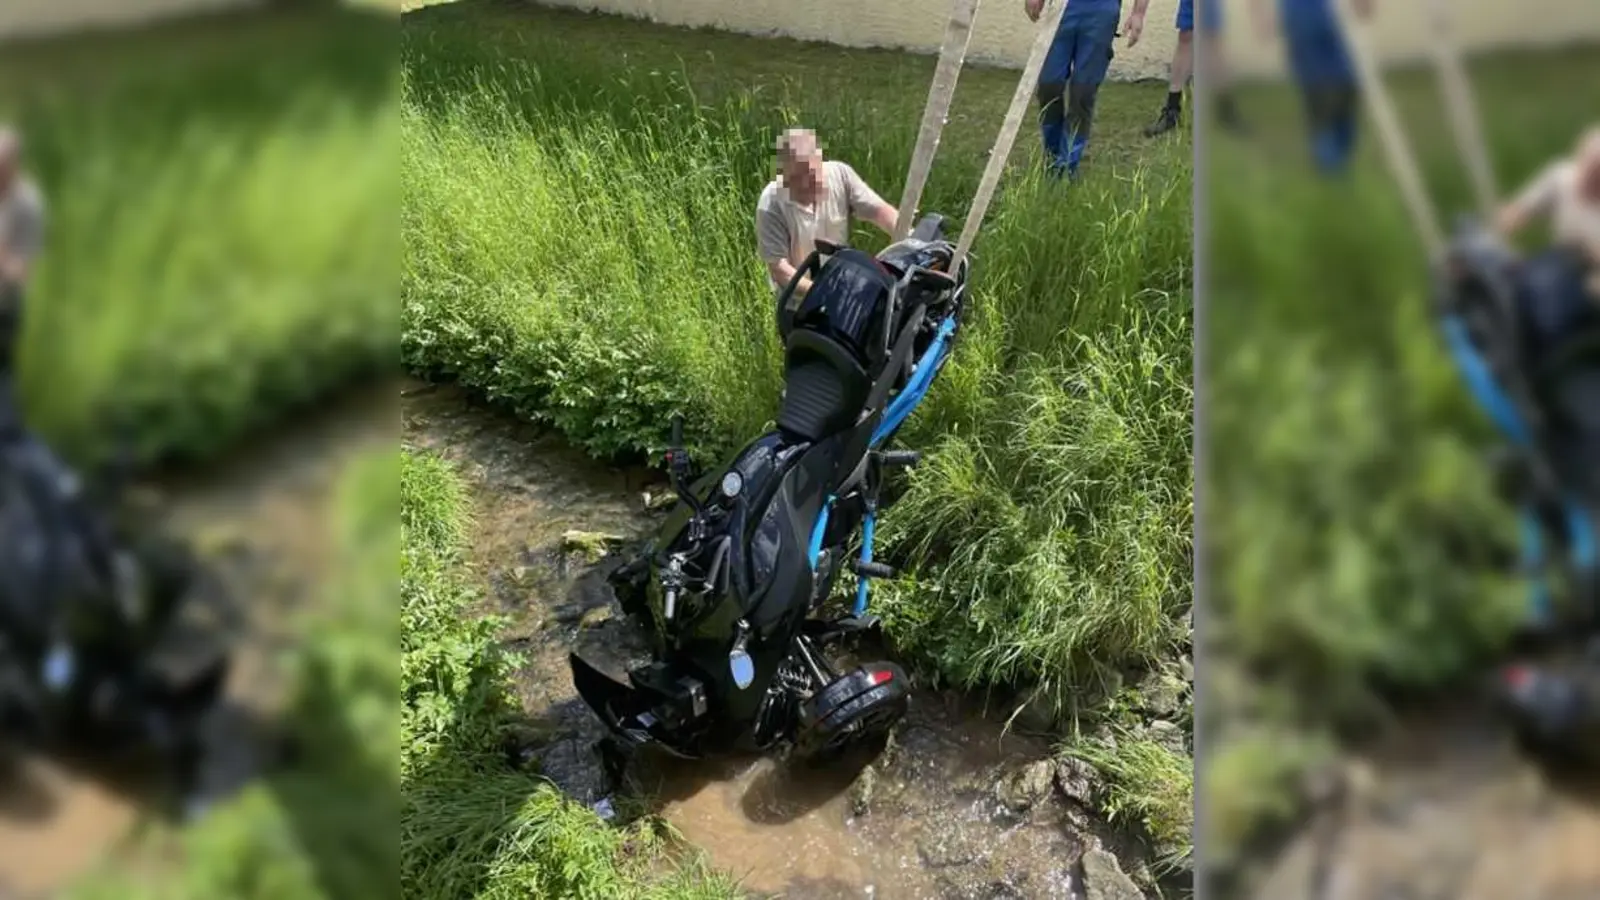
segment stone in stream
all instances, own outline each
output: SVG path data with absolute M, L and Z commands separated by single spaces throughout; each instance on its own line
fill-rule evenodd
M 877 781 L 876 769 L 869 765 L 860 774 L 850 788 L 850 795 L 851 807 L 853 815 L 859 817 L 864 815 L 869 811 Z
M 1101 849 L 1090 849 L 1083 854 L 1082 860 L 1085 900 L 1145 900 L 1145 894 L 1122 869 L 1115 856 Z
M 642 493 L 642 501 L 645 510 L 652 512 L 666 509 L 678 500 L 677 495 L 669 488 L 663 488 L 658 491 L 646 491 Z
M 1057 761 L 1055 772 L 1056 785 L 1065 797 L 1085 807 L 1092 806 L 1100 792 L 1101 778 L 1097 769 L 1091 764 L 1081 759 L 1070 757 L 1066 757 Z
M 1164 720 L 1155 720 L 1148 725 L 1146 731 L 1147 737 L 1152 741 L 1177 756 L 1188 756 L 1186 737 L 1181 727 L 1172 722 Z
M 1164 666 L 1149 673 L 1139 681 L 1136 687 L 1143 709 L 1157 717 L 1170 717 L 1176 715 L 1182 704 L 1183 695 L 1189 686 L 1178 673 Z
M 996 797 L 1007 807 L 1015 812 L 1025 812 L 1049 797 L 1052 787 L 1055 765 L 1049 760 L 1041 760 L 1032 763 L 1000 781 L 996 786 Z
M 569 530 L 562 535 L 562 548 L 565 553 L 576 555 L 589 564 L 596 563 L 614 547 L 624 542 L 622 537 L 604 532 L 588 532 L 576 530 Z
M 585 611 L 579 621 L 579 627 L 584 629 L 595 628 L 613 619 L 613 610 L 608 606 L 598 606 Z

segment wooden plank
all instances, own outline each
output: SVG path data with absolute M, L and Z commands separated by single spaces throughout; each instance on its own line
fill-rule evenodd
M 973 21 L 980 0 L 954 0 L 934 76 L 929 91 L 916 145 L 899 207 L 893 239 L 897 241 L 904 238 L 911 230 L 918 205 L 935 157 L 970 41 Z
M 1024 115 L 1035 95 L 1037 82 L 1042 66 L 1058 28 L 1066 5 L 1065 0 L 1059 0 L 1051 4 L 1046 15 L 1041 18 L 1032 48 L 1019 80 L 1000 132 L 991 150 L 983 176 L 959 238 L 951 270 L 956 271 L 971 248 L 1007 163 Z
M 1419 168 L 1377 64 L 1370 37 L 1349 5 L 1350 0 L 1339 0 L 1335 5 L 1356 71 L 1363 99 L 1372 114 L 1377 133 L 1387 162 L 1416 228 L 1432 261 L 1437 260 L 1444 251 L 1445 243 L 1435 210 L 1428 199 Z
M 1466 164 L 1481 214 L 1487 223 L 1494 218 L 1498 206 L 1497 191 L 1481 122 L 1458 45 L 1452 33 L 1448 0 L 1432 0 L 1430 10 L 1433 26 L 1432 46 L 1435 64 L 1455 137 Z

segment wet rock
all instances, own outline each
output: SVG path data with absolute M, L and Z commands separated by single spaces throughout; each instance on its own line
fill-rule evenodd
M 678 499 L 675 493 L 669 488 L 663 488 L 657 491 L 646 491 L 641 494 L 643 505 L 646 511 L 660 511 L 672 506 Z
M 877 783 L 877 776 L 875 767 L 869 766 L 862 771 L 850 788 L 850 801 L 853 815 L 858 816 L 866 815 L 870 808 Z
M 1179 675 L 1185 682 L 1193 684 L 1195 672 L 1192 660 L 1187 654 L 1179 659 Z
M 1163 669 L 1159 669 L 1149 673 L 1137 683 L 1136 689 L 1140 697 L 1142 708 L 1155 716 L 1166 718 L 1175 716 L 1182 706 L 1183 697 L 1189 685 L 1176 672 Z
M 608 793 L 609 785 L 600 759 L 589 741 L 572 738 L 553 743 L 539 753 L 536 762 L 538 772 L 552 782 L 565 794 L 581 803 L 590 804 L 598 801 Z
M 562 548 L 565 553 L 575 555 L 590 564 L 597 562 L 607 554 L 610 550 L 623 542 L 623 537 L 603 532 L 589 532 L 572 530 L 564 533 L 562 537 Z
M 1085 900 L 1145 900 L 1145 895 L 1129 875 L 1123 871 L 1115 856 L 1103 850 L 1086 850 L 1082 859 Z
M 585 611 L 579 620 L 579 627 L 584 629 L 595 628 L 613 619 L 613 610 L 608 606 L 598 606 Z
M 1015 812 L 1022 812 L 1030 809 L 1050 796 L 1055 766 L 1050 760 L 1042 760 L 1030 764 L 1022 769 L 1009 775 L 996 785 L 996 796 L 1006 807 Z
M 1101 775 L 1093 765 L 1081 759 L 1070 757 L 1066 757 L 1057 761 L 1055 772 L 1056 786 L 1064 796 L 1084 806 L 1092 806 L 1100 791 L 1102 783 Z
M 1187 739 L 1182 728 L 1175 723 L 1165 720 L 1155 720 L 1148 725 L 1146 732 L 1149 739 L 1175 755 L 1182 756 L 1188 756 Z

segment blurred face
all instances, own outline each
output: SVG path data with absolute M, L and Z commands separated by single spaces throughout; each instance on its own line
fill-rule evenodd
M 804 203 L 812 202 L 819 196 L 823 182 L 823 157 L 819 148 L 809 141 L 801 140 L 792 145 L 789 151 L 783 155 L 781 163 L 782 182 L 796 201 Z

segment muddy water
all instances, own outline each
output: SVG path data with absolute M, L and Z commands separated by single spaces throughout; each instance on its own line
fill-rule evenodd
M 1008 732 L 971 699 L 921 690 L 888 752 L 864 771 L 802 772 L 765 759 L 706 762 L 656 761 L 640 770 L 639 778 L 655 809 L 719 868 L 739 876 L 751 894 L 796 898 L 1070 898 L 1084 896 L 1077 863 L 1085 848 L 1101 844 L 1096 827 L 1079 810 L 1045 799 L 1019 813 L 997 799 L 996 785 L 1004 776 L 1050 755 L 1046 743 Z M 568 531 L 600 532 L 633 539 L 653 525 L 641 494 L 665 488 L 649 472 L 609 469 L 588 460 L 551 434 L 476 406 L 456 388 L 418 385 L 406 395 L 405 442 L 440 453 L 458 464 L 474 486 L 477 519 L 473 561 L 487 593 L 486 607 L 512 620 L 504 637 L 527 661 L 517 678 L 523 706 L 533 722 L 530 748 L 542 772 L 576 797 L 595 799 L 602 783 L 591 747 L 601 727 L 573 693 L 565 655 L 574 646 L 618 672 L 640 647 L 639 637 L 616 613 L 603 573 L 563 547 Z
M 328 565 L 327 502 L 344 466 L 358 454 L 394 447 L 399 420 L 393 385 L 354 390 L 287 431 L 259 441 L 233 459 L 202 473 L 161 477 L 139 492 L 166 526 L 192 540 L 232 595 L 250 598 L 246 641 L 230 675 L 229 693 L 240 708 L 269 713 L 275 696 L 273 653 L 287 639 L 285 614 L 310 597 Z M 139 822 L 144 806 L 137 777 L 111 778 L 56 761 L 30 757 L 0 775 L 0 900 L 46 897 L 99 862 Z M 223 778 L 248 777 L 250 747 L 238 743 L 221 761 Z
M 1253 896 L 1258 900 L 1578 900 L 1600 899 L 1600 786 L 1548 775 L 1515 747 L 1483 703 L 1462 703 L 1448 710 L 1412 716 L 1392 733 L 1348 757 L 1330 783 L 1330 796 L 1267 869 Z

